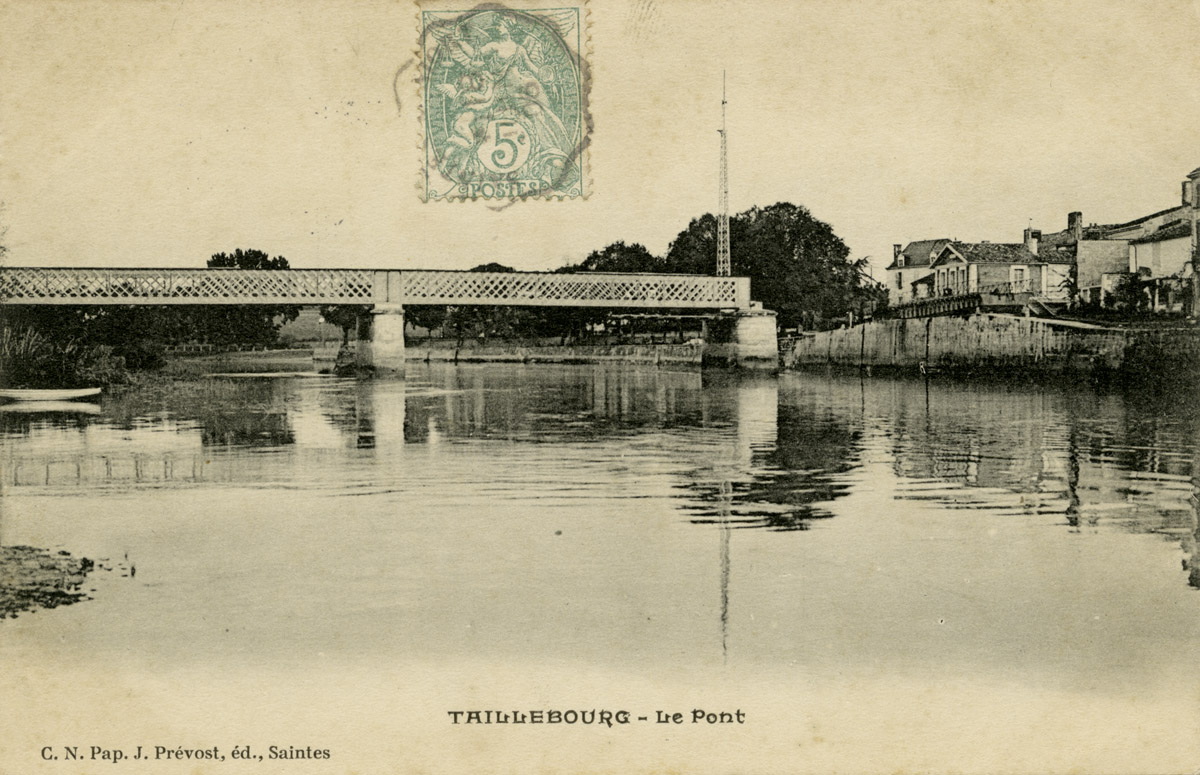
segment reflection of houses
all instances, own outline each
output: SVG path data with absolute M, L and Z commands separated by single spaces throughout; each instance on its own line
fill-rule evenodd
M 931 264 L 950 239 L 935 239 L 911 242 L 901 250 L 901 245 L 894 245 L 893 249 L 894 255 L 892 264 L 887 267 L 889 296 L 893 304 L 905 303 L 918 297 L 913 283 L 918 283 L 930 276 L 932 271 Z
M 984 384 L 952 385 L 935 383 L 878 387 L 865 399 L 870 412 L 879 400 L 895 421 L 892 437 L 893 471 L 906 480 L 900 498 L 935 501 L 955 507 L 1060 514 L 1071 529 L 1105 520 L 1137 533 L 1153 533 L 1182 540 L 1185 551 L 1200 554 L 1187 540 L 1198 533 L 1194 492 L 1200 454 L 1187 398 L 1107 395 L 999 388 Z
M 1054 255 L 1041 257 L 1025 244 L 989 243 L 967 243 L 954 241 L 946 244 L 931 265 L 933 281 L 931 289 L 934 295 L 950 295 L 970 293 L 1007 284 L 1012 292 L 1027 292 L 1040 297 L 1066 300 L 1070 260 Z

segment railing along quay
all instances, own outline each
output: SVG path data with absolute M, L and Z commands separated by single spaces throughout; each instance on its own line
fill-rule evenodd
M 1024 281 L 989 284 L 964 293 L 949 293 L 938 296 L 932 296 L 892 307 L 888 311 L 891 317 L 909 318 L 930 317 L 957 314 L 972 311 L 989 306 L 1006 306 L 1023 302 L 1018 296 L 1030 294 L 1030 282 Z

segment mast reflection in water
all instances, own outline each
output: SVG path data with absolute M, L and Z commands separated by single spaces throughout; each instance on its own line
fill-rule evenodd
M 138 557 L 138 609 L 119 612 L 129 623 L 160 616 L 139 643 L 169 660 L 234 648 L 247 655 L 292 639 L 305 652 L 523 654 L 532 637 L 548 651 L 603 663 L 635 658 L 776 664 L 864 659 L 871 663 L 932 664 L 931 653 L 990 671 L 1069 660 L 1065 644 L 1118 662 L 1139 646 L 1136 640 L 1078 640 L 1045 617 L 1007 615 L 1013 601 L 1041 596 L 1038 611 L 1081 605 L 1072 575 L 1098 586 L 1086 600 L 1128 631 L 1177 632 L 1179 604 L 1200 613 L 1200 597 L 1143 605 L 1163 585 L 1200 587 L 1196 501 L 1200 443 L 1193 397 L 1130 395 L 1048 387 L 1015 388 L 787 374 L 777 378 L 604 366 L 486 366 L 413 367 L 407 382 L 360 382 L 330 378 L 216 378 L 105 396 L 99 414 L 0 413 L 0 479 L 7 488 L 2 543 L 89 557 Z M 950 645 L 902 619 L 963 607 L 962 617 L 980 617 L 979 633 Z M 199 616 L 183 620 L 174 612 L 190 606 L 241 626 L 215 641 Z M 89 641 L 100 652 L 121 642 L 98 619 Z M 126 598 L 100 577 L 94 600 Z

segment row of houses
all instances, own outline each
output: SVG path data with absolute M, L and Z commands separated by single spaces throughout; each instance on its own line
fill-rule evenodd
M 1084 225 L 1082 212 L 1069 213 L 1065 230 L 1049 233 L 1027 227 L 1021 243 L 964 242 L 951 239 L 927 239 L 894 246 L 893 262 L 887 267 L 889 298 L 893 306 L 931 297 L 995 290 L 1029 293 L 1045 302 L 1065 304 L 1072 301 L 1103 306 L 1111 303 L 1120 284 L 1134 278 L 1152 310 L 1183 311 L 1189 305 L 1200 208 L 1200 168 L 1192 171 L 1182 183 L 1181 204 L 1124 223 Z

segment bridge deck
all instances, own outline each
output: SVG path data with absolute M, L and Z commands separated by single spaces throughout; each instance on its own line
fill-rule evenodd
M 10 267 L 0 269 L 0 302 L 14 304 L 59 305 L 179 305 L 354 304 L 550 306 L 683 309 L 744 309 L 750 306 L 748 278 L 689 275 L 519 272 L 507 273 L 419 270 L 314 269 L 269 270 L 203 269 L 107 269 Z

